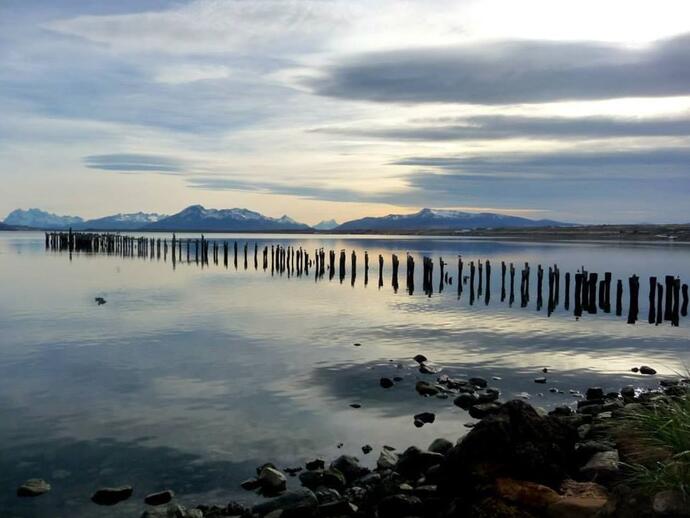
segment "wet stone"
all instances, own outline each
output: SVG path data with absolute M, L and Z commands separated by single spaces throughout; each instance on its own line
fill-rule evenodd
M 34 497 L 42 495 L 50 491 L 51 489 L 51 485 L 43 479 L 29 479 L 17 489 L 17 496 L 22 497 Z

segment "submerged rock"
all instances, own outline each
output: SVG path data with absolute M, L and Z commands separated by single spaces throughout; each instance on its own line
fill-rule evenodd
M 124 485 L 126 486 L 103 488 L 99 489 L 92 495 L 91 500 L 98 505 L 109 506 L 114 505 L 131 497 L 133 490 L 132 486 L 128 485 Z
M 638 369 L 640 373 L 646 375 L 654 375 L 658 372 L 656 370 L 648 366 L 642 366 Z
M 421 364 L 428 361 L 427 357 L 421 354 L 417 354 L 413 359 L 418 363 Z
M 144 497 L 144 501 L 146 504 L 154 506 L 162 505 L 170 502 L 174 496 L 174 492 L 171 490 L 166 490 L 150 494 Z
M 42 495 L 50 491 L 51 489 L 51 485 L 43 479 L 29 479 L 17 489 L 16 495 L 20 497 L 34 497 Z
M 382 377 L 379 382 L 380 386 L 383 388 L 390 388 L 394 386 L 394 382 L 390 379 L 385 377 Z
M 291 491 L 289 491 L 280 496 L 255 505 L 252 509 L 252 513 L 259 515 L 260 517 L 264 517 L 270 513 L 277 510 L 281 510 L 293 517 L 303 517 L 307 518 L 315 515 L 318 507 L 318 500 L 312 491 L 306 488 L 302 488 Z
M 415 386 L 416 391 L 421 395 L 426 396 L 434 396 L 439 393 L 439 389 L 433 385 L 425 381 L 418 381 Z

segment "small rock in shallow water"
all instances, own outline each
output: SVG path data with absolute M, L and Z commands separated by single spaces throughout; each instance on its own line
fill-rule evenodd
M 361 404 L 355 403 L 351 404 L 350 403 L 350 407 L 356 409 L 357 409 L 361 408 Z
M 587 389 L 586 394 L 586 399 L 590 401 L 593 400 L 600 400 L 604 398 L 604 392 L 602 388 L 598 387 L 591 387 Z
M 242 488 L 248 491 L 252 491 L 258 489 L 260 486 L 260 482 L 255 478 L 250 478 L 250 479 L 243 481 L 240 485 Z
M 403 380 L 403 378 L 399 376 L 397 376 L 393 378 L 394 383 L 395 382 L 399 382 Z
M 281 472 L 274 468 L 266 466 L 262 469 L 259 475 L 258 480 L 263 491 L 268 494 L 271 495 L 279 493 L 286 489 L 287 479 Z
M 389 388 L 393 387 L 394 383 L 391 379 L 384 377 L 380 379 L 379 383 L 382 388 Z
M 363 446 L 362 445 L 362 450 L 365 455 L 371 452 L 373 448 L 369 445 L 368 444 Z
M 537 377 L 539 378 L 535 378 L 534 381 L 535 383 L 544 384 L 546 383 L 547 379 L 544 377 Z
M 543 373 L 547 373 L 548 372 L 548 368 L 546 367 L 545 366 L 542 370 Z
M 415 415 L 413 419 L 418 420 L 425 424 L 429 423 L 433 423 L 435 420 L 435 414 L 430 412 L 422 412 L 422 413 Z
M 48 492 L 51 490 L 51 485 L 43 479 L 29 479 L 17 489 L 17 496 L 22 497 L 32 497 L 39 496 Z
M 500 410 L 501 405 L 495 402 L 491 402 L 477 405 L 470 407 L 469 412 L 470 416 L 476 419 L 482 419 Z
M 437 372 L 436 370 L 423 363 L 419 365 L 419 372 L 423 374 L 436 374 Z
M 432 452 L 441 454 L 445 455 L 453 446 L 451 442 L 444 438 L 437 438 L 431 443 L 427 449 Z
M 393 469 L 398 461 L 398 455 L 384 448 L 381 452 L 377 461 L 377 468 L 383 470 Z
M 413 358 L 416 362 L 421 364 L 429 360 L 424 355 L 420 354 L 418 354 Z
M 102 297 L 97 297 L 94 299 L 96 303 L 100 306 L 101 305 L 106 304 L 107 301 Z
M 470 384 L 480 388 L 484 388 L 488 385 L 487 381 L 483 378 L 479 377 L 473 377 L 468 380 Z
M 429 383 L 425 381 L 418 381 L 415 386 L 416 391 L 423 396 L 433 396 L 439 393 L 439 389 Z
M 127 486 L 114 487 L 110 488 L 103 488 L 98 490 L 91 496 L 91 501 L 99 505 L 109 506 L 114 505 L 131 497 L 133 490 L 132 486 L 127 485 Z
M 354 343 L 353 345 L 357 347 L 361 346 L 361 343 Z
M 149 505 L 156 506 L 162 505 L 170 502 L 174 496 L 174 492 L 170 490 L 165 490 L 158 492 L 149 494 L 144 498 L 144 502 Z
M 646 375 L 654 375 L 658 372 L 656 370 L 648 366 L 642 366 L 638 369 L 640 373 Z
M 309 461 L 305 463 L 305 465 L 306 469 L 311 471 L 315 470 L 322 469 L 325 467 L 325 461 L 322 459 L 314 459 L 316 460 Z
M 478 402 L 478 399 L 475 393 L 460 393 L 454 400 L 454 405 L 459 407 L 465 410 L 467 410 L 472 406 Z
M 637 367 L 633 367 L 632 369 L 631 367 L 631 372 L 637 373 L 638 371 L 639 373 L 639 368 Z

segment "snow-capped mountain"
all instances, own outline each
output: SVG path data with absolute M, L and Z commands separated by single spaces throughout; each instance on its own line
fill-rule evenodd
M 143 226 L 142 230 L 189 231 L 261 231 L 284 230 L 308 230 L 309 227 L 286 216 L 279 218 L 273 218 L 245 209 L 238 208 L 228 209 L 207 209 L 200 205 L 193 205 L 176 214 L 163 218 L 156 222 Z
M 330 230 L 335 229 L 339 225 L 335 219 L 331 219 L 329 220 L 324 220 L 313 226 L 314 229 L 319 230 Z
M 382 217 L 368 217 L 343 223 L 335 229 L 339 231 L 444 231 L 463 230 L 483 228 L 507 228 L 526 227 L 571 226 L 571 224 L 548 220 L 534 220 L 522 217 L 490 213 L 472 213 L 453 210 L 425 209 L 413 214 L 403 215 L 390 215 Z
M 123 214 L 121 213 L 106 217 L 88 220 L 77 226 L 79 228 L 98 230 L 133 230 L 140 229 L 148 224 L 156 222 L 168 216 L 155 213 L 148 213 L 138 212 L 136 213 Z
M 26 210 L 20 209 L 13 210 L 5 219 L 4 223 L 8 225 L 24 226 L 29 227 L 45 229 L 65 229 L 83 223 L 83 219 L 75 216 L 61 216 L 34 208 Z

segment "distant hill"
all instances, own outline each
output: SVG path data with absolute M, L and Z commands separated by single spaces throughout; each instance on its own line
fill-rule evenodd
M 339 226 L 335 219 L 331 219 L 329 220 L 325 220 L 311 227 L 317 230 L 332 230 Z
M 168 216 L 154 213 L 149 213 L 137 212 L 139 213 L 122 214 L 118 214 L 101 218 L 88 220 L 76 228 L 94 230 L 137 230 L 151 223 L 155 223 Z
M 310 226 L 295 221 L 287 216 L 279 218 L 271 218 L 250 210 L 237 208 L 231 209 L 207 209 L 200 205 L 193 205 L 176 214 L 163 218 L 156 222 L 143 226 L 141 230 L 160 231 L 225 231 L 229 232 L 236 231 L 290 231 L 309 230 Z
M 4 223 L 7 225 L 30 227 L 44 229 L 63 229 L 83 223 L 83 219 L 75 216 L 61 216 L 34 208 L 26 210 L 18 209 L 13 211 L 5 218 Z
M 345 222 L 334 229 L 340 231 L 447 231 L 496 228 L 558 227 L 573 226 L 572 224 L 548 220 L 534 220 L 526 218 L 492 213 L 473 213 L 451 210 L 439 210 L 426 208 L 416 213 L 407 215 L 390 215 L 382 217 L 369 217 Z

